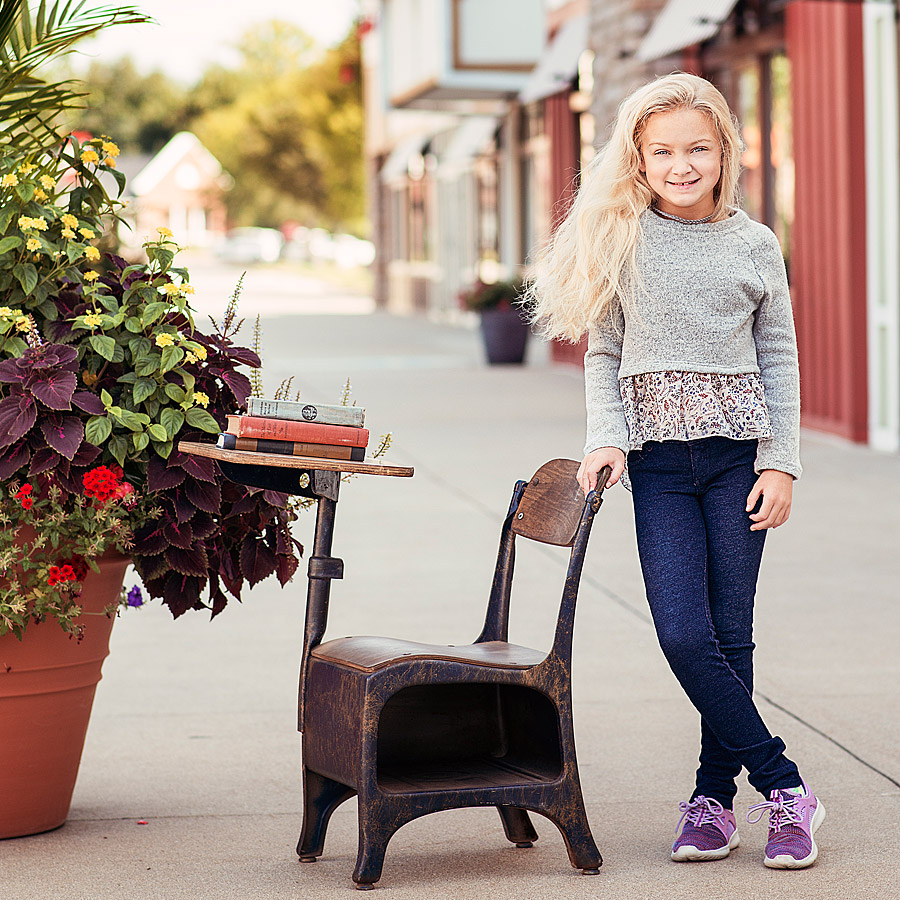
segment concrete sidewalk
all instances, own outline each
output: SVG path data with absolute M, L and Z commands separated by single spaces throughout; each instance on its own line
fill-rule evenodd
M 759 799 L 744 781 L 736 803 L 743 845 L 724 862 L 678 865 L 667 859 L 680 801 L 690 795 L 698 742 L 698 718 L 672 677 L 658 649 L 644 601 L 627 492 L 614 488 L 595 523 L 579 604 L 574 655 L 574 695 L 579 757 L 589 817 L 605 862 L 599 876 L 582 877 L 569 867 L 560 836 L 548 821 L 536 818 L 541 840 L 532 850 L 517 850 L 505 840 L 496 810 L 465 810 L 427 817 L 400 829 L 389 846 L 379 890 L 396 899 L 449 898 L 456 900 L 605 897 L 640 900 L 785 898 L 890 899 L 900 895 L 900 552 L 900 459 L 806 433 L 792 521 L 769 537 L 757 603 L 757 693 L 762 714 L 826 804 L 829 816 L 818 836 L 820 860 L 804 872 L 772 872 L 761 865 L 766 828 L 743 824 L 743 812 Z M 5 900 L 314 900 L 349 896 L 356 846 L 355 803 L 346 803 L 333 817 L 322 861 L 303 867 L 293 854 L 301 823 L 300 736 L 295 732 L 296 688 L 306 584 L 301 575 L 288 590 L 266 581 L 211 623 L 198 613 L 174 622 L 159 605 L 127 613 L 116 625 L 68 824 L 54 833 L 0 843 L 0 896 Z M 579 457 L 583 433 L 582 383 L 577 370 L 548 366 L 538 347 L 528 367 L 486 367 L 474 332 L 379 314 L 264 319 L 265 384 L 270 392 L 290 373 L 308 400 L 334 401 L 349 374 L 373 435 L 394 431 L 390 461 L 417 467 L 414 479 L 358 478 L 342 487 L 333 551 L 346 562 L 345 579 L 333 584 L 329 634 L 387 634 L 445 643 L 471 641 L 480 630 L 502 517 L 513 483 L 555 456 Z M 564 554 L 520 542 L 511 640 L 547 649 L 564 574 Z M 306 514 L 295 534 L 311 547 L 313 514 Z

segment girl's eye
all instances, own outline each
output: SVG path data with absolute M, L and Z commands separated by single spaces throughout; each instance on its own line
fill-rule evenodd
M 660 149 L 656 151 L 655 150 L 654 155 L 658 155 L 667 154 L 668 152 L 669 151 L 662 149 Z
M 708 148 L 704 146 L 699 146 L 692 149 L 695 151 L 704 151 L 708 150 Z

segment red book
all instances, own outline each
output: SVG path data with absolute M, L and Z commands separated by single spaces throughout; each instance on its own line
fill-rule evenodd
M 367 447 L 369 433 L 368 429 L 357 427 L 305 422 L 292 420 L 249 416 L 229 415 L 227 431 L 237 437 L 291 441 L 357 447 Z

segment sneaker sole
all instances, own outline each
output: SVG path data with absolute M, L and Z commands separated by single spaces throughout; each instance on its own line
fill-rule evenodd
M 671 859 L 677 862 L 710 861 L 722 859 L 728 856 L 732 850 L 740 846 L 740 839 L 736 830 L 732 835 L 727 845 L 713 850 L 701 850 L 690 845 L 684 845 L 671 852 Z
M 811 822 L 811 833 L 812 849 L 808 856 L 799 860 L 789 855 L 783 854 L 773 858 L 765 857 L 764 861 L 765 867 L 780 869 L 801 869 L 811 866 L 816 860 L 818 853 L 818 849 L 813 836 L 824 821 L 826 813 L 823 803 L 819 800 Z

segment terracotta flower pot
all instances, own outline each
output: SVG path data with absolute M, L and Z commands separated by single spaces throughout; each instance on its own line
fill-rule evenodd
M 94 698 L 115 617 L 104 616 L 102 611 L 118 600 L 129 560 L 116 553 L 106 553 L 99 561 L 100 571 L 87 573 L 80 603 L 84 612 L 78 621 L 86 626 L 81 642 L 65 633 L 55 621 L 29 624 L 22 642 L 10 634 L 0 637 L 0 839 L 35 834 L 62 826 L 68 814 Z

